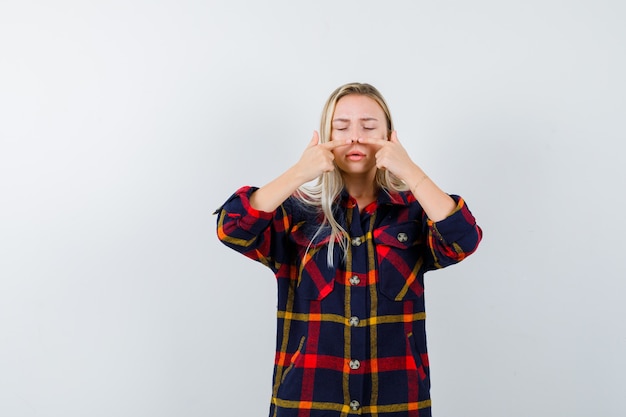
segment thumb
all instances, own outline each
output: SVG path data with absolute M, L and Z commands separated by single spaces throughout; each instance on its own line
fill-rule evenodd
M 314 131 L 313 134 L 311 141 L 308 143 L 307 148 L 311 148 L 315 146 L 319 143 L 319 135 L 317 131 Z
M 390 136 L 390 142 L 396 143 L 400 143 L 399 139 L 398 141 L 397 132 L 394 130 L 393 130 Z

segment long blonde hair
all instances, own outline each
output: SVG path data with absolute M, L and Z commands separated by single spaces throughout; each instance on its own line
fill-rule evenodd
M 299 188 L 297 195 L 301 201 L 308 205 L 316 207 L 323 212 L 323 220 L 311 242 L 327 227 L 331 228 L 327 261 L 329 266 L 333 265 L 333 255 L 336 242 L 338 242 L 345 256 L 348 245 L 348 233 L 338 222 L 333 213 L 333 205 L 345 186 L 340 172 L 337 168 L 333 171 L 322 174 L 314 185 L 304 185 Z M 382 109 L 386 117 L 388 136 L 394 129 L 391 115 L 385 100 L 380 92 L 370 84 L 362 83 L 349 83 L 339 87 L 330 95 L 323 108 L 320 125 L 320 143 L 325 143 L 331 140 L 332 120 L 337 103 L 342 97 L 353 94 L 366 96 L 376 101 Z M 376 185 L 385 193 L 407 190 L 407 186 L 397 177 L 386 170 L 377 170 L 375 178 Z

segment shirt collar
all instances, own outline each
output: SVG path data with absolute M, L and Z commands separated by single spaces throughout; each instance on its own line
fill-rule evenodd
M 407 206 L 409 203 L 407 198 L 406 193 L 398 192 L 391 191 L 387 192 L 385 190 L 381 189 L 378 194 L 378 195 L 374 209 L 379 206 L 388 204 L 393 205 Z M 338 197 L 338 203 L 343 207 L 351 209 L 355 207 L 357 203 L 355 199 L 349 195 L 345 188 L 344 188 Z

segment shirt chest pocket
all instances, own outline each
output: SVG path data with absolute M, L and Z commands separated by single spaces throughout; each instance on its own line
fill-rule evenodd
M 333 291 L 338 263 L 342 261 L 340 255 L 341 249 L 338 243 L 335 246 L 333 256 L 334 260 L 333 265 L 329 267 L 327 258 L 328 254 L 328 238 L 315 242 L 311 243 L 309 239 L 295 232 L 292 237 L 298 252 L 297 256 L 300 261 L 297 267 L 297 276 L 296 293 L 298 297 L 308 300 L 322 300 Z
M 373 234 L 378 270 L 378 283 L 379 291 L 385 296 L 393 301 L 412 300 L 421 298 L 423 294 L 423 273 L 424 255 L 426 248 L 424 236 L 421 230 L 421 223 L 414 221 L 385 226 L 375 229 Z

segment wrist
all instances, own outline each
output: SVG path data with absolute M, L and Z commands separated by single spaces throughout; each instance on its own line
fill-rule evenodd
M 306 173 L 301 168 L 298 163 L 291 167 L 283 174 L 289 183 L 296 189 L 302 185 L 310 180 L 306 177 Z
M 416 189 L 428 178 L 424 171 L 418 166 L 414 165 L 410 173 L 409 179 L 405 183 L 410 187 L 408 188 L 412 191 Z
M 415 194 L 422 183 L 428 180 L 429 178 L 424 172 L 410 187 L 411 192 L 414 194 Z

